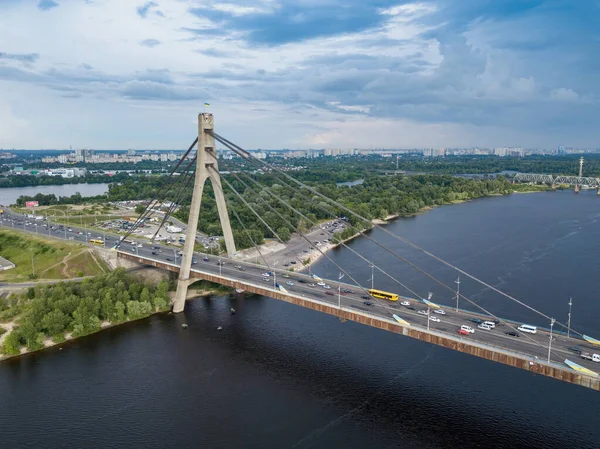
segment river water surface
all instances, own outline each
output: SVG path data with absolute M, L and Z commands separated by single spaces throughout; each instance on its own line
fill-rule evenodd
M 57 198 L 61 196 L 71 196 L 78 192 L 84 197 L 100 195 L 108 192 L 108 183 L 101 183 L 93 184 L 81 183 L 79 184 L 49 185 L 37 186 L 20 187 L 4 188 L 0 188 L 0 205 L 7 206 L 16 203 L 17 198 L 21 196 L 34 196 L 39 193 L 46 194 L 55 194 Z
M 111 329 L 67 345 L 0 363 L 0 415 L 2 448 L 106 447 L 111 448 L 434 448 L 599 448 L 600 393 L 349 322 L 341 323 L 335 318 L 262 297 L 203 299 L 189 303 L 184 315 L 163 315 Z M 599 336 L 599 291 L 600 199 L 591 193 L 558 192 L 490 198 L 436 209 L 413 218 L 397 220 L 387 227 L 564 322 L 569 296 L 573 296 L 573 328 Z M 452 294 L 361 238 L 349 243 L 423 296 L 431 289 L 437 302 L 453 305 Z M 543 326 L 544 320 L 463 278 L 460 291 L 497 313 Z M 455 274 L 413 251 L 376 229 L 371 235 L 431 271 L 444 282 L 454 287 Z M 371 269 L 365 262 L 357 262 L 347 249 L 341 248 L 330 253 L 355 279 L 370 286 Z M 325 259 L 312 269 L 319 274 L 336 276 L 338 269 Z M 375 286 L 404 293 L 394 282 L 375 273 Z M 230 317 L 229 307 L 235 307 L 239 313 Z

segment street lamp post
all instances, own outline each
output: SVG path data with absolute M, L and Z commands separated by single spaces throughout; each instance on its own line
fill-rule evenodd
M 459 276 L 455 282 L 457 284 L 456 297 L 456 312 L 458 312 L 459 303 L 460 291 L 460 278 Z
M 568 302 L 569 307 L 568 320 L 567 333 L 567 337 L 570 337 L 571 318 L 572 297 L 571 296 L 569 303 Z
M 429 332 L 430 328 L 430 308 L 428 305 L 427 312 L 427 329 Z
M 372 271 L 371 282 L 371 288 L 373 291 L 374 287 L 374 264 L 371 264 Z
M 549 341 L 548 356 L 548 362 L 550 362 L 551 353 L 552 337 L 553 331 L 553 327 L 555 323 L 555 319 L 553 318 L 551 318 L 550 333 Z
M 277 272 L 273 271 L 273 286 L 275 289 L 277 284 L 276 277 L 276 273 Z

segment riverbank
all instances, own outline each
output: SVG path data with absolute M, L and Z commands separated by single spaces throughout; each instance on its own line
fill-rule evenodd
M 25 346 L 21 347 L 19 353 L 12 354 L 0 353 L 0 362 L 45 350 L 50 348 L 57 347 L 61 350 L 63 346 L 72 342 L 118 326 L 122 326 L 146 319 L 155 315 L 166 314 L 170 314 L 175 292 L 171 291 L 169 295 L 170 300 L 167 308 L 160 310 L 156 310 L 146 315 L 131 319 L 119 322 L 101 321 L 99 329 L 82 335 L 74 336 L 72 331 L 65 333 L 63 339 L 55 340 L 51 337 L 45 337 L 42 343 L 42 347 L 31 349 Z M 209 286 L 204 285 L 199 288 L 189 288 L 187 296 L 188 301 L 212 296 L 222 294 L 231 294 L 231 289 L 219 285 Z M 2 349 L 5 341 L 18 324 L 19 318 L 17 315 L 13 320 L 5 322 L 0 322 L 0 349 Z

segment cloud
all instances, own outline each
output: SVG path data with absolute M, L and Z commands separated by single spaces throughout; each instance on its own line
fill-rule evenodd
M 219 117 L 219 125 L 260 147 L 294 147 L 326 142 L 331 146 L 369 143 L 363 133 L 375 133 L 379 146 L 398 146 L 503 145 L 551 145 L 556 140 L 574 145 L 596 145 L 595 119 L 600 113 L 600 42 L 592 18 L 600 14 L 597 3 L 556 0 L 281 0 L 158 0 L 125 7 L 123 0 L 104 0 L 100 2 L 63 2 L 54 11 L 51 25 L 42 11 L 28 9 L 24 2 L 0 3 L 0 84 L 22 88 L 21 95 L 5 99 L 16 115 L 33 121 L 33 112 L 18 107 L 35 93 L 56 113 L 77 121 L 84 117 L 69 115 L 74 104 L 85 105 L 109 117 L 127 117 L 133 108 L 143 124 L 114 134 L 114 148 L 127 133 L 146 139 L 144 128 L 151 120 L 166 126 L 163 141 L 153 140 L 147 144 L 168 147 L 167 136 L 183 129 L 175 117 L 190 126 L 201 103 L 208 100 Z M 271 131 L 259 125 L 258 118 L 277 124 Z M 560 106 L 569 104 L 569 114 Z
M 59 6 L 59 5 L 56 1 L 52 0 L 40 0 L 38 4 L 37 5 L 38 9 L 43 10 L 41 11 L 46 11 Z
M 10 60 L 29 63 L 34 63 L 39 59 L 40 55 L 36 53 L 22 54 L 11 54 L 3 52 L 0 52 L 0 60 L 4 59 L 5 60 Z
M 550 97 L 555 100 L 562 101 L 576 101 L 579 99 L 579 95 L 571 89 L 565 88 L 557 88 L 559 89 L 554 89 L 550 91 Z
M 139 7 L 138 6 L 136 10 L 138 15 L 142 18 L 146 18 L 151 10 L 156 8 L 159 6 L 156 2 L 152 1 L 150 1 Z M 164 17 L 164 14 L 159 10 L 155 10 L 154 13 L 159 16 Z
M 151 48 L 161 44 L 161 41 L 160 41 L 156 39 L 146 39 L 142 41 L 141 40 L 140 45 Z

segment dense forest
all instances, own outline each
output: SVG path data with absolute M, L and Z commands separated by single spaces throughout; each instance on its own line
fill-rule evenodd
M 83 336 L 100 330 L 102 323 L 113 324 L 145 317 L 157 311 L 167 310 L 170 303 L 168 293 L 169 283 L 163 280 L 156 288 L 147 286 L 136 281 L 121 268 L 104 275 L 78 283 L 64 283 L 46 286 L 41 285 L 20 294 L 15 294 L 0 301 L 0 320 L 5 322 L 15 320 L 16 325 L 6 337 L 0 351 L 8 355 L 18 354 L 23 346 L 32 351 L 43 348 L 47 338 L 55 342 L 63 342 L 67 333 L 75 337 Z
M 364 183 L 353 187 L 339 186 L 332 182 L 313 183 L 317 191 L 369 219 L 379 218 L 383 219 L 390 215 L 408 216 L 424 208 L 492 195 L 512 193 L 515 189 L 530 188 L 526 186 L 516 186 L 504 178 L 481 180 L 464 179 L 445 175 L 425 175 L 388 177 L 372 174 L 365 177 Z M 235 179 L 230 179 L 232 186 L 241 193 L 252 208 L 285 242 L 295 230 L 306 230 L 316 223 L 337 216 L 349 215 L 307 191 L 285 185 L 270 174 L 253 175 L 260 183 L 269 187 L 272 192 L 306 217 L 299 216 L 269 193 L 254 186 L 245 174 L 241 179 L 247 186 Z M 226 188 L 226 194 L 231 209 L 235 209 L 236 214 L 230 209 L 230 218 L 239 248 L 252 247 L 252 242 L 237 219 L 238 215 L 256 242 L 275 236 L 236 195 Z M 210 235 L 217 235 L 221 233 L 215 202 L 208 184 L 199 222 L 199 230 Z M 188 219 L 189 208 L 185 206 L 177 210 L 176 217 L 184 221 Z M 349 216 L 352 224 L 361 229 L 366 225 Z M 189 204 L 189 196 L 184 203 Z

